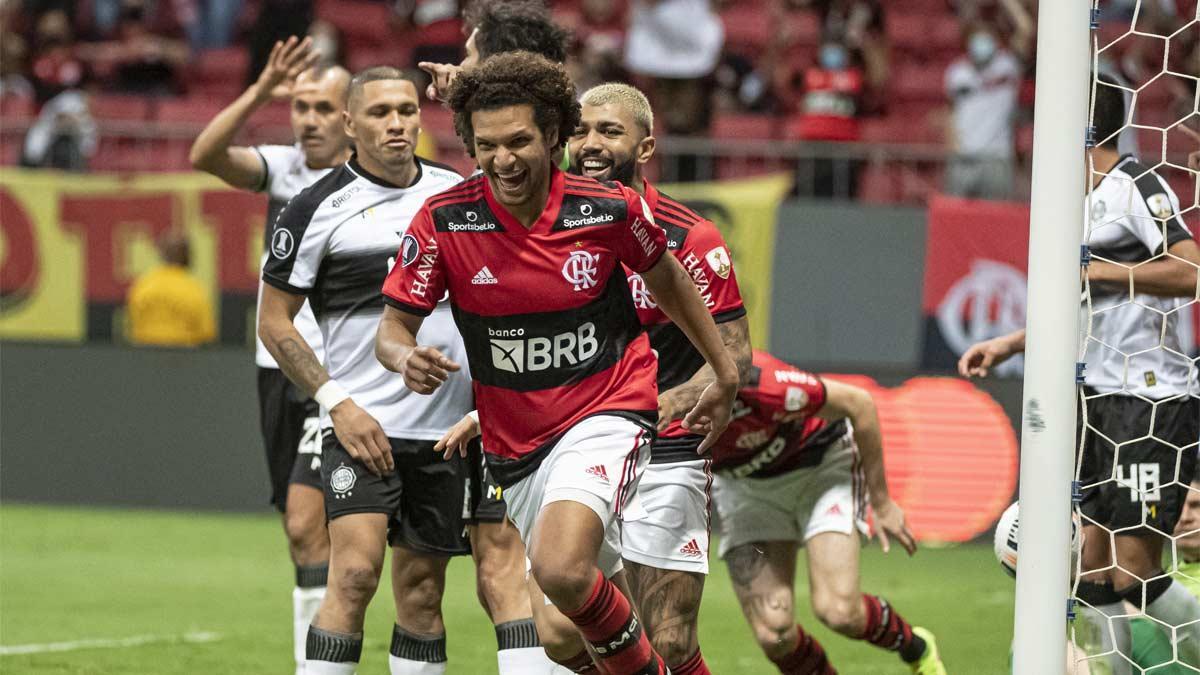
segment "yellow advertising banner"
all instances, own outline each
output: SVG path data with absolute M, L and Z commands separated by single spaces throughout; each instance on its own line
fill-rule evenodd
M 718 182 L 667 184 L 657 186 L 664 192 L 684 203 L 717 225 L 730 248 L 739 285 L 748 314 L 752 342 L 755 347 L 764 349 L 768 347 L 775 236 L 778 210 L 791 185 L 791 177 L 785 174 Z
M 262 228 L 267 206 L 263 196 L 230 189 L 211 177 L 199 174 L 86 175 L 6 168 L 0 170 L 0 339 L 69 342 L 123 340 L 125 296 L 134 279 L 157 263 L 154 241 L 171 228 L 184 228 L 192 243 L 192 270 L 208 289 L 219 312 L 221 342 L 250 345 Z M 730 246 L 756 346 L 766 346 L 776 213 L 789 185 L 786 175 L 735 181 L 668 185 L 660 187 L 717 224 Z

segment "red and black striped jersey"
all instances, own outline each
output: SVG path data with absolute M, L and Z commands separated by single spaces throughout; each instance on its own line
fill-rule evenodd
M 728 247 L 717 227 L 688 207 L 657 190 L 650 182 L 644 181 L 644 198 L 658 224 L 666 233 L 668 250 L 678 259 L 693 281 L 701 297 L 717 323 L 735 320 L 746 315 Z M 627 268 L 628 280 L 641 323 L 645 326 L 658 361 L 658 387 L 663 391 L 685 383 L 705 364 L 704 358 L 679 327 L 674 324 L 658 306 L 639 274 Z M 652 455 L 654 463 L 696 460 L 695 449 L 704 438 L 685 431 L 676 419 L 658 437 Z
M 749 382 L 739 390 L 733 411 L 733 419 L 713 448 L 714 470 L 731 477 L 765 478 L 819 463 L 824 449 L 845 432 L 845 421 L 832 423 L 815 415 L 826 404 L 826 386 L 819 376 L 797 368 L 761 350 L 754 350 Z
M 625 415 L 644 422 L 655 420 L 657 405 L 654 357 L 638 319 L 621 264 L 641 273 L 653 266 L 667 249 L 665 235 L 638 194 L 618 184 L 568 175 L 554 168 L 546 207 L 532 227 L 524 227 L 494 197 L 486 178 L 480 175 L 429 199 L 403 239 L 398 261 L 384 284 L 385 301 L 402 311 L 425 316 L 447 292 L 466 347 L 489 465 L 501 485 L 511 484 L 534 470 L 558 438 L 581 419 L 600 413 Z

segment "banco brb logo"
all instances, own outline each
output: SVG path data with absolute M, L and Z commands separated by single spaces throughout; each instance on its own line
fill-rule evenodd
M 1007 334 L 1024 326 L 1026 309 L 1026 277 L 1021 271 L 1007 264 L 989 260 L 977 260 L 972 263 L 970 272 L 961 278 L 948 290 L 937 310 L 937 323 L 943 338 L 954 353 L 960 355 L 976 342 Z M 1021 359 L 1012 359 L 995 370 L 1000 373 L 1020 373 L 1023 367 Z
M 577 365 L 595 356 L 599 347 L 594 323 L 586 322 L 572 331 L 567 331 L 548 337 L 524 337 L 525 329 L 498 330 L 489 329 L 492 364 L 497 370 L 515 373 L 535 372 Z M 499 337 L 508 339 L 495 339 Z
M 589 289 L 597 285 L 597 264 L 599 260 L 599 255 L 595 255 L 583 250 L 575 250 L 570 253 L 562 269 L 563 277 L 572 284 L 575 291 L 579 291 Z

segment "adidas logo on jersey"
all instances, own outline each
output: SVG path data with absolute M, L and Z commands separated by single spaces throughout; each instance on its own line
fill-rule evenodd
M 704 553 L 698 545 L 697 541 L 693 538 L 679 550 L 681 554 L 688 557 L 699 558 L 704 556 Z
M 585 470 L 586 473 L 602 480 L 607 483 L 609 482 L 609 478 L 606 469 L 603 465 L 595 465 Z
M 498 279 L 491 273 L 487 266 L 483 266 L 472 279 L 471 283 L 475 285 L 491 285 L 499 283 Z

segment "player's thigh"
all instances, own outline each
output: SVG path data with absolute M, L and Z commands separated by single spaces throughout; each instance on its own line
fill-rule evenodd
M 794 588 L 796 560 L 799 544 L 795 541 L 766 541 L 740 544 L 727 552 L 725 558 L 734 590 L 744 614 L 761 642 L 775 640 L 772 636 L 790 629 L 794 621 Z
M 546 504 L 539 515 L 530 541 L 529 554 L 533 575 L 551 598 L 566 593 L 586 593 L 582 585 L 588 584 L 606 536 L 606 526 L 592 509 L 579 502 L 563 500 Z
M 862 614 L 862 603 L 859 579 L 859 566 L 860 544 L 857 533 L 823 532 L 811 538 L 805 543 L 811 599 L 814 611 L 820 619 L 828 624 L 844 627 Z

